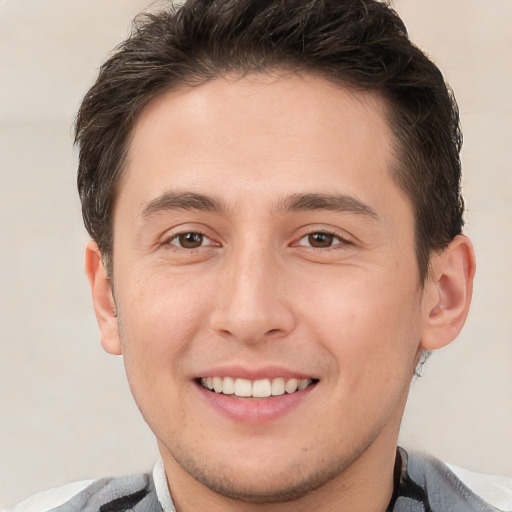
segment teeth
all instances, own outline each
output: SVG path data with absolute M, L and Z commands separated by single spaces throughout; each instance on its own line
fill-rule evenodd
M 219 377 L 214 377 L 213 380 L 213 387 L 215 392 L 217 393 L 221 393 L 223 389 L 223 379 L 222 379 Z
M 252 396 L 262 398 L 271 396 L 271 384 L 269 379 L 258 380 L 253 382 L 252 389 Z
M 227 394 L 234 394 L 235 392 L 235 381 L 232 377 L 227 377 L 223 379 L 222 393 Z
M 271 394 L 274 396 L 284 395 L 285 391 L 285 379 L 281 378 L 277 378 L 272 380 L 271 390 Z
M 252 394 L 252 385 L 251 381 L 244 379 L 240 379 L 240 378 L 235 380 L 234 390 L 234 394 L 237 396 L 242 397 L 250 397 Z
M 298 385 L 299 381 L 297 379 L 293 378 L 294 379 L 289 379 L 285 384 L 285 391 L 288 393 L 292 393 L 297 390 Z
M 306 388 L 310 383 L 311 382 L 307 379 L 302 379 L 301 381 L 300 379 L 298 386 L 298 390 L 301 390 Z
M 281 378 L 269 379 L 262 379 L 254 381 L 239 378 L 235 379 L 231 377 L 209 377 L 200 379 L 202 386 L 215 392 L 220 394 L 233 395 L 246 398 L 250 397 L 263 398 L 282 395 L 286 393 L 290 394 L 304 389 L 312 383 L 312 379 L 298 379 L 294 378 L 288 379 Z

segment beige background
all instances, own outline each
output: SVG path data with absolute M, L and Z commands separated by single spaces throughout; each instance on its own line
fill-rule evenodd
M 130 397 L 120 359 L 102 353 L 85 279 L 82 270 L 83 247 L 87 239 L 82 225 L 74 182 L 76 155 L 71 146 L 71 126 L 76 109 L 107 51 L 125 36 L 132 16 L 147 5 L 146 0 L 0 0 L 0 463 L 0 504 L 5 506 L 43 488 L 73 480 L 149 469 L 157 455 L 153 440 Z M 406 21 L 414 40 L 427 50 L 445 72 L 459 99 L 465 135 L 464 163 L 465 173 L 464 188 L 468 206 L 467 231 L 475 242 L 479 263 L 472 316 L 459 340 L 431 358 L 424 377 L 414 384 L 402 434 L 402 442 L 472 469 L 512 474 L 512 166 L 512 0 L 396 0 L 395 5 Z

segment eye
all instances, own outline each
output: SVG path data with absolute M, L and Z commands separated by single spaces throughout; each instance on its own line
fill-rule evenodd
M 304 245 L 309 246 L 315 248 L 329 248 L 335 245 L 345 243 L 343 239 L 336 235 L 332 233 L 324 232 L 315 232 L 307 235 L 301 238 L 298 245 Z
M 209 238 L 202 234 L 198 232 L 185 232 L 177 235 L 170 239 L 168 243 L 175 246 L 178 246 L 185 249 L 195 249 L 200 247 L 207 243 L 212 242 Z

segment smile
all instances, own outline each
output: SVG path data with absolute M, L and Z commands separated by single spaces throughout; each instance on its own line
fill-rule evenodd
M 206 389 L 218 394 L 233 395 L 243 398 L 266 398 L 272 396 L 278 396 L 286 394 L 291 394 L 305 389 L 317 381 L 310 379 L 282 378 L 251 380 L 241 378 L 223 377 L 204 377 L 200 379 L 200 384 Z

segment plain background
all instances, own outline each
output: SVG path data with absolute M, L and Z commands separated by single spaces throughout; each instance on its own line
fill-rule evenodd
M 153 439 L 132 401 L 124 375 L 121 359 L 102 353 L 83 269 L 83 250 L 87 237 L 81 223 L 79 203 L 75 189 L 76 152 L 72 148 L 72 122 L 81 98 L 91 84 L 107 52 L 127 35 L 131 18 L 147 5 L 147 0 L 0 0 L 0 475 L 0 505 L 8 505 L 39 490 L 79 479 L 121 474 L 150 469 L 157 455 Z M 468 207 L 467 231 L 475 243 L 478 265 L 474 301 L 467 326 L 457 341 L 431 357 L 423 378 L 414 383 L 401 436 L 403 445 L 427 451 L 453 463 L 484 472 L 512 474 L 512 150 L 512 0 L 395 0 L 395 7 L 405 20 L 414 41 L 436 61 L 455 90 L 460 105 L 464 132 L 464 190 Z

